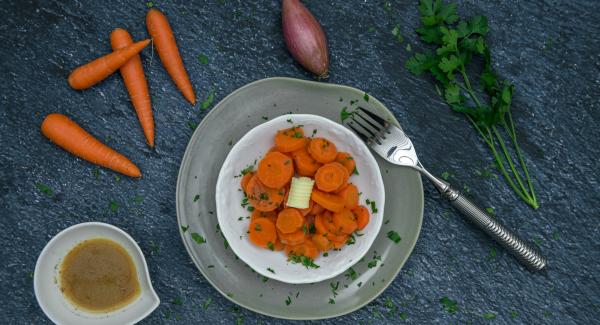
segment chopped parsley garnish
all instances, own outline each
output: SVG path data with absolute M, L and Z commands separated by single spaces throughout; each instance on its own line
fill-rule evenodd
M 269 119 L 268 116 L 262 116 L 261 118 L 266 121 L 267 120 Z
M 323 257 L 328 257 L 329 256 L 328 252 L 324 252 L 326 253 L 323 253 Z
M 310 226 L 309 231 L 310 234 L 315 234 L 316 232 L 316 228 L 313 222 Z
M 268 281 L 270 279 L 267 277 L 263 276 L 262 279 L 263 284 L 264 283 Z
M 183 303 L 182 299 L 178 297 L 174 299 L 171 302 L 172 304 L 177 305 L 182 305 Z
M 195 195 L 194 199 L 193 197 L 193 202 L 197 202 L 199 200 L 200 196 L 198 193 L 197 195 Z
M 320 266 L 314 263 L 314 261 L 310 258 L 305 256 L 299 255 L 291 254 L 288 259 L 288 261 L 292 262 L 294 264 L 300 263 L 308 269 L 309 268 L 319 268 Z
M 355 238 L 353 234 L 350 234 L 346 242 L 347 245 L 352 245 L 356 243 L 356 242 Z
M 287 119 L 286 121 L 291 124 L 293 124 L 293 123 L 292 119 Z
M 270 267 L 268 267 L 267 270 L 272 273 L 275 274 L 275 271 Z
M 357 168 L 355 165 L 353 172 L 354 175 L 359 175 L 359 173 Z
M 262 231 L 262 228 L 260 224 L 256 223 L 254 227 L 254 230 L 257 231 Z
M 358 277 L 358 273 L 351 267 L 350 267 L 345 275 L 347 279 L 350 279 L 352 281 L 356 280 Z
M 366 199 L 366 205 L 371 207 L 372 214 L 373 213 L 377 213 L 378 211 L 378 210 L 376 206 L 376 202 L 368 199 Z
M 404 38 L 401 32 L 400 26 L 398 25 L 396 25 L 392 30 L 391 32 L 395 39 L 400 43 L 402 43 L 404 40 Z
M 307 224 L 303 224 L 302 226 L 302 230 L 305 235 L 308 234 L 309 231 L 307 226 L 305 225 Z
M 146 7 L 148 8 L 152 8 L 153 6 L 153 2 L 149 1 L 147 2 L 146 3 Z
M 342 109 L 340 115 L 342 123 L 343 122 L 347 119 L 352 117 L 355 113 L 353 112 L 348 111 L 348 109 L 345 105 Z
M 329 300 L 329 304 L 335 304 L 335 300 L 331 298 Z
M 496 314 L 492 313 L 484 313 L 483 316 L 486 320 L 490 320 L 496 318 Z
M 254 171 L 254 165 L 248 165 L 247 167 L 242 170 L 241 170 L 240 174 L 242 175 L 240 176 L 243 176 Z
M 184 233 L 189 229 L 189 225 L 187 226 L 181 226 L 181 228 Z
M 211 89 L 206 98 L 206 99 L 201 102 L 201 106 L 200 108 L 201 110 L 205 110 L 209 108 L 212 104 L 214 99 L 215 94 L 215 90 L 213 89 Z
M 291 159 L 290 161 L 289 159 L 285 161 L 284 164 L 285 165 L 289 165 L 291 163 Z
M 116 201 L 112 200 L 109 203 L 109 208 L 112 212 L 116 212 L 118 210 L 119 206 L 119 205 Z
M 373 260 L 371 261 L 367 264 L 368 268 L 373 268 L 377 266 L 377 262 L 378 262 L 377 260 Z
M 93 170 L 92 168 L 92 173 L 95 178 L 98 179 L 99 179 L 100 173 L 99 169 L 98 168 L 94 168 Z
M 143 197 L 139 195 L 136 195 L 134 198 L 134 202 L 138 204 L 142 203 L 143 201 Z
M 302 133 L 298 132 L 295 132 L 293 136 L 295 138 L 301 138 L 303 137 Z
M 201 64 L 207 65 L 209 62 L 209 61 L 208 57 L 204 54 L 203 55 L 202 53 L 198 55 L 198 59 Z
M 209 306 L 212 302 L 212 298 L 208 298 L 204 300 L 203 305 L 202 304 L 204 310 L 208 309 Z
M 259 196 L 260 200 L 268 200 L 269 198 L 268 193 L 264 192 L 259 194 L 261 195 Z
M 53 192 L 51 188 L 42 183 L 39 183 L 39 182 L 35 184 L 39 191 L 40 191 L 44 194 L 48 196 L 53 196 Z
M 235 297 L 234 296 L 234 294 L 230 292 L 227 292 L 226 295 L 231 298 Z
M 395 231 L 392 230 L 388 232 L 387 235 L 388 238 L 393 241 L 397 244 L 401 241 L 401 236 L 400 238 L 399 234 Z
M 238 217 L 238 221 L 242 221 L 244 218 L 245 217 Z
M 120 182 L 121 178 L 119 175 L 115 175 L 114 178 L 116 182 Z
M 363 99 L 367 102 L 369 102 L 370 97 L 369 96 L 367 93 L 364 93 Z
M 493 216 L 495 213 L 493 208 L 491 207 L 487 207 L 485 210 L 487 213 Z
M 339 287 L 339 281 L 338 281 L 334 284 L 332 281 L 330 284 L 331 291 L 334 297 L 334 298 L 338 295 L 337 291 Z
M 439 301 L 443 306 L 446 311 L 451 314 L 455 314 L 458 310 L 458 307 L 457 302 L 447 297 L 442 297 Z
M 390 220 L 388 218 L 384 223 L 384 225 L 387 225 L 388 224 Z
M 285 299 L 285 304 L 289 306 L 291 304 L 291 300 L 290 296 L 287 296 L 286 301 Z
M 202 244 L 206 243 L 206 241 L 204 237 L 199 234 L 194 232 L 194 233 L 191 234 L 192 239 L 198 244 Z
M 248 199 L 249 198 L 245 197 L 242 199 L 241 206 L 244 207 L 245 207 L 249 205 Z
M 350 105 L 353 105 L 357 103 L 359 101 L 356 99 L 354 100 L 350 100 Z
M 490 250 L 489 254 L 488 255 L 488 259 L 492 259 L 496 257 L 497 256 L 497 252 L 495 247 L 492 247 Z
M 445 171 L 446 172 L 442 172 L 441 177 L 442 179 L 447 180 L 448 180 L 451 174 L 449 172 Z
M 268 241 L 267 246 L 270 250 L 274 250 L 274 244 L 271 242 L 269 242 Z
M 312 132 L 312 136 L 314 137 L 317 133 L 318 132 L 317 129 L 314 129 Z

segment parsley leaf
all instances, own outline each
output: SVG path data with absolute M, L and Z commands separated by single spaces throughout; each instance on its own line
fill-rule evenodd
M 212 104 L 214 100 L 215 93 L 215 89 L 211 89 L 208 94 L 206 98 L 201 102 L 201 106 L 200 108 L 201 110 L 205 110 L 209 108 Z
M 203 55 L 202 53 L 198 55 L 198 59 L 201 64 L 207 65 L 209 62 L 209 61 L 208 57 L 204 54 Z
M 39 183 L 39 182 L 35 184 L 38 190 L 45 194 L 46 195 L 51 197 L 52 195 L 53 197 L 53 192 L 51 188 L 42 183 Z
M 399 234 L 395 231 L 392 230 L 388 232 L 387 235 L 388 238 L 393 241 L 397 244 L 401 241 L 401 236 L 400 238 Z
M 197 233 L 193 232 L 191 235 L 192 239 L 198 244 L 202 244 L 206 243 L 206 241 L 204 237 Z
M 439 301 L 443 306 L 446 311 L 451 314 L 455 314 L 458 310 L 458 307 L 457 302 L 447 297 L 442 297 Z

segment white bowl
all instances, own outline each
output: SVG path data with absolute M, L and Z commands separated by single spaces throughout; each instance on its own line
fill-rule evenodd
M 152 286 L 144 256 L 136 242 L 124 231 L 114 226 L 98 222 L 88 222 L 75 225 L 63 230 L 50 240 L 41 253 L 37 261 L 34 274 L 34 289 L 38 303 L 49 319 L 57 324 L 85 324 L 89 325 L 120 324 L 132 324 L 138 322 L 147 316 L 159 305 L 160 301 Z M 112 240 L 121 245 L 130 255 L 135 265 L 141 290 L 139 297 L 134 301 L 120 309 L 105 313 L 91 313 L 78 309 L 65 298 L 60 289 L 60 278 L 59 271 L 62 260 L 72 248 L 82 241 L 93 238 L 104 238 Z
M 342 273 L 362 258 L 368 251 L 375 239 L 382 225 L 385 195 L 384 186 L 380 171 L 375 159 L 365 144 L 353 133 L 343 126 L 323 117 L 305 114 L 289 114 L 275 118 L 256 127 L 243 136 L 233 147 L 225 160 L 219 174 L 216 187 L 216 206 L 219 226 L 234 253 L 255 271 L 263 276 L 287 283 L 314 283 L 332 278 Z M 354 157 L 359 174 L 351 177 L 350 182 L 356 184 L 361 192 L 360 201 L 364 206 L 366 198 L 375 201 L 378 208 L 377 213 L 372 214 L 368 225 L 360 231 L 363 235 L 356 238 L 356 244 L 344 246 L 340 251 L 330 251 L 327 257 L 320 256 L 314 262 L 321 267 L 308 269 L 301 265 L 288 262 L 284 253 L 258 247 L 250 242 L 247 233 L 249 219 L 237 220 L 241 216 L 245 217 L 251 214 L 240 204 L 243 198 L 240 188 L 240 178 L 234 176 L 239 175 L 241 170 L 254 163 L 256 159 L 260 160 L 274 144 L 273 139 L 277 130 L 291 127 L 293 125 L 302 125 L 306 136 L 310 136 L 315 128 L 317 132 L 316 137 L 324 137 L 334 142 L 338 150 L 348 152 Z M 294 124 L 289 123 L 290 118 Z M 267 269 L 272 269 L 274 273 Z

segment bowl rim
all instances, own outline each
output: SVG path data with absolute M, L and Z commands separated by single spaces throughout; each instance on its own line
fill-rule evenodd
M 232 236 L 224 231 L 223 223 L 225 214 L 222 210 L 222 204 L 219 204 L 219 199 L 225 189 L 221 188 L 225 184 L 224 178 L 231 175 L 225 175 L 223 167 L 230 161 L 232 153 L 239 149 L 240 142 L 247 141 L 255 135 L 260 130 L 280 124 L 282 120 L 295 119 L 310 118 L 328 126 L 337 129 L 353 138 L 355 143 L 367 154 L 365 158 L 367 166 L 371 166 L 378 176 L 375 180 L 375 185 L 376 191 L 381 197 L 378 201 L 380 215 L 384 215 L 385 199 L 385 187 L 379 165 L 368 146 L 355 134 L 340 124 L 325 117 L 313 114 L 285 114 L 273 118 L 252 128 L 241 138 L 236 142 L 227 155 L 222 165 L 217 178 L 215 193 L 217 220 L 223 235 L 230 244 L 229 245 L 235 255 L 260 275 L 282 282 L 290 284 L 304 284 L 321 282 L 335 277 L 341 274 L 361 260 L 366 255 L 380 233 L 383 223 L 382 218 L 377 218 L 376 228 L 368 239 L 367 243 L 351 260 L 344 263 L 342 267 L 333 270 L 332 272 L 305 279 L 301 277 L 293 278 L 289 278 L 280 273 L 270 273 L 261 268 L 256 267 L 252 259 L 247 258 L 247 253 L 239 254 L 242 252 L 232 243 L 237 243 Z
M 40 297 L 40 281 L 39 277 L 40 265 L 43 259 L 57 242 L 71 233 L 82 228 L 97 226 L 105 228 L 118 233 L 131 242 L 135 248 L 135 253 L 139 255 L 141 259 L 143 270 L 139 273 L 142 273 L 149 288 L 149 293 L 152 297 L 154 302 L 147 310 L 135 317 L 131 324 L 137 323 L 145 318 L 153 312 L 160 304 L 160 299 L 153 286 L 150 277 L 149 271 L 145 257 L 141 249 L 137 243 L 128 233 L 116 226 L 107 223 L 95 222 L 85 222 L 72 225 L 62 230 L 52 237 L 46 244 L 40 253 L 36 261 L 33 282 L 36 300 L 44 313 L 50 320 L 56 324 L 61 324 L 60 319 L 56 319 L 52 309 L 43 302 Z M 106 313 L 107 315 L 122 310 L 122 308 Z M 104 319 L 108 322 L 111 320 L 110 316 Z

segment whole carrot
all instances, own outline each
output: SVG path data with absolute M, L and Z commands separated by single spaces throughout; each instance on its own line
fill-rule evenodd
M 164 66 L 176 85 L 188 101 L 194 105 L 196 100 L 193 88 L 188 75 L 183 64 L 174 36 L 172 30 L 166 17 L 163 13 L 155 9 L 151 9 L 148 13 L 146 19 L 147 28 L 150 35 L 153 39 L 154 45 Z
M 87 132 L 76 123 L 63 114 L 53 113 L 45 117 L 41 127 L 41 132 L 49 139 L 60 147 L 68 151 L 78 157 L 93 163 L 113 170 L 132 177 L 141 177 L 141 170 L 127 158 L 101 142 Z
M 131 45 L 96 59 L 84 65 L 80 66 L 71 72 L 68 78 L 69 85 L 73 88 L 79 90 L 89 88 L 109 76 L 132 57 L 137 54 L 150 43 L 150 40 L 144 40 Z
M 136 53 L 132 58 L 119 68 L 122 77 L 129 94 L 133 106 L 136 111 L 140 124 L 142 128 L 148 144 L 150 147 L 154 147 L 154 122 L 149 92 L 140 56 Z M 133 44 L 132 36 L 125 29 L 117 28 L 110 35 L 111 46 L 115 51 Z

